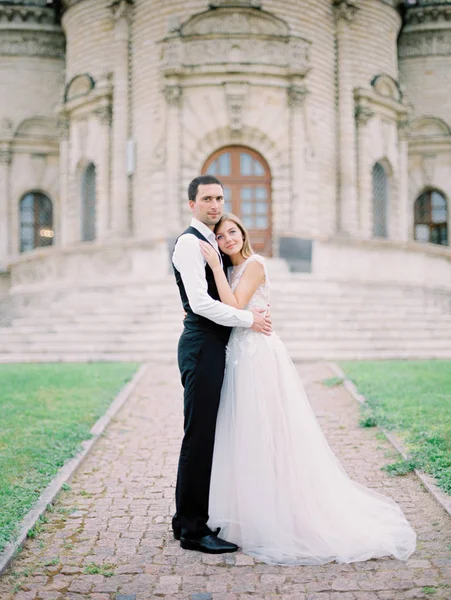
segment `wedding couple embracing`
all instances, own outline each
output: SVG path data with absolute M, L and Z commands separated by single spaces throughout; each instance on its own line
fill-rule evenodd
M 405 561 L 415 549 L 416 536 L 398 505 L 392 500 L 351 480 L 330 449 L 312 410 L 302 384 L 281 340 L 273 333 L 269 310 L 270 283 L 264 258 L 253 252 L 246 229 L 236 215 L 223 214 L 224 194 L 222 183 L 212 175 L 194 178 L 188 189 L 189 205 L 193 215 L 190 227 L 177 239 L 173 254 L 173 266 L 186 316 L 178 348 L 178 360 L 184 392 L 184 435 L 179 460 L 176 491 L 176 511 L 172 523 L 174 536 L 184 549 L 216 554 L 236 551 L 240 547 L 244 552 L 270 564 L 295 565 L 323 564 L 332 561 L 347 563 L 390 555 Z

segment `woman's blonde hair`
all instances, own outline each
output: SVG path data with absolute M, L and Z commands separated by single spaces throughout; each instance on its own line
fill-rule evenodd
M 231 213 L 227 213 L 222 215 L 221 219 L 219 221 L 215 226 L 214 230 L 215 234 L 221 226 L 225 221 L 231 221 L 236 224 L 241 231 L 243 238 L 243 245 L 241 251 L 241 255 L 245 258 L 249 258 L 254 252 L 251 245 L 248 232 L 241 220 L 235 215 Z

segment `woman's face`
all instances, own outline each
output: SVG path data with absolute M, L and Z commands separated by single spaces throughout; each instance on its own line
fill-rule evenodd
M 224 221 L 216 232 L 216 237 L 220 250 L 225 254 L 232 256 L 238 253 L 240 253 L 243 246 L 243 235 L 239 227 L 233 221 L 228 220 Z

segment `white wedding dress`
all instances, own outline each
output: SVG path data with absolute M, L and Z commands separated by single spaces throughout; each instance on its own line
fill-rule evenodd
M 281 340 L 274 334 L 266 336 L 244 328 L 234 328 L 227 349 L 226 368 L 217 423 L 210 493 L 208 525 L 212 528 L 221 527 L 220 537 L 239 545 L 244 552 L 270 564 L 295 565 L 323 564 L 332 561 L 347 563 L 390 555 L 405 561 L 415 550 L 416 535 L 398 505 L 392 500 L 351 480 L 332 452 L 316 419 L 296 370 Z M 269 281 L 266 273 L 266 280 L 256 291 L 247 308 L 266 307 L 269 301 Z M 264 259 L 258 255 L 253 255 L 243 263 L 231 269 L 230 281 L 233 291 L 250 261 L 257 260 L 266 267 Z

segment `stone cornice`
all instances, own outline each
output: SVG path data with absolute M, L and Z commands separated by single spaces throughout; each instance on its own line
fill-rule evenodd
M 52 27 L 48 26 L 44 29 L 36 28 L 28 28 L 24 26 L 7 29 L 3 31 L 0 23 L 0 31 L 2 31 L 0 38 L 0 56 L 37 56 L 51 58 L 63 59 L 65 55 L 65 40 L 61 29 L 55 25 Z
M 11 4 L 0 4 L 0 27 L 10 26 L 19 27 L 23 24 L 28 26 L 35 25 L 47 26 L 56 24 L 56 18 L 55 9 L 51 7 L 43 5 L 44 6 Z
M 432 3 L 428 5 L 412 6 L 407 9 L 405 17 L 405 22 L 406 26 L 412 25 L 427 24 L 429 23 L 434 24 L 447 23 L 451 26 L 450 22 L 451 20 L 451 2 L 443 2 L 441 3 Z
M 398 55 L 401 59 L 406 58 L 428 56 L 438 56 L 436 55 L 449 56 L 451 53 L 451 21 L 448 29 L 433 29 L 413 30 L 405 29 L 401 34 L 398 45 Z

